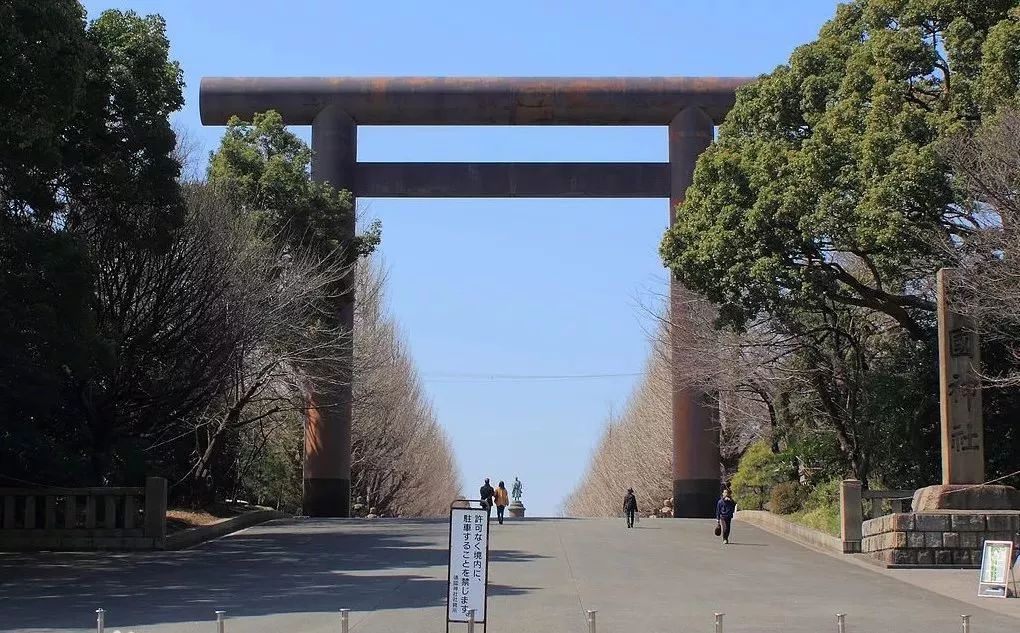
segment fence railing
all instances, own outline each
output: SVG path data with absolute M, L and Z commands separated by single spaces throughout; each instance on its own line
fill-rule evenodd
M 861 492 L 862 500 L 869 502 L 865 505 L 864 519 L 871 519 L 890 513 L 899 513 L 910 512 L 914 490 L 865 490 Z M 887 502 L 890 510 L 885 509 Z
M 145 487 L 41 488 L 0 488 L 0 550 L 23 549 L 162 549 L 165 543 L 167 481 L 161 477 L 147 478 Z
M 858 553 L 862 551 L 861 545 L 863 538 L 863 523 L 866 518 L 871 519 L 885 514 L 885 503 L 889 502 L 892 512 L 909 512 L 911 508 L 911 498 L 914 491 L 908 490 L 899 490 L 885 491 L 871 490 L 863 491 L 861 481 L 851 479 L 841 481 L 840 492 L 841 536 L 844 553 Z M 868 512 L 866 516 L 864 509 L 864 501 L 868 501 Z
M 216 610 L 212 622 L 216 633 L 226 633 L 226 610 Z M 714 628 L 714 633 L 724 633 L 724 613 L 715 612 L 711 621 L 706 618 L 706 630 L 710 621 Z M 847 633 L 847 613 L 836 613 L 834 617 L 834 626 L 836 633 Z M 339 627 L 340 633 L 349 633 L 349 619 L 351 611 L 347 609 L 339 609 Z M 597 610 L 585 610 L 585 616 L 588 633 L 597 633 L 596 618 Z M 106 625 L 106 611 L 101 608 L 96 610 L 96 633 L 105 633 Z M 469 608 L 466 626 L 466 633 L 475 633 L 476 624 L 474 610 Z M 960 627 L 961 633 L 971 633 L 971 615 L 960 615 Z

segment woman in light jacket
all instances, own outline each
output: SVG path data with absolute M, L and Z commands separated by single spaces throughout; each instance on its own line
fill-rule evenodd
M 494 492 L 493 497 L 497 512 L 497 516 L 499 524 L 503 524 L 505 507 L 509 504 L 509 497 L 508 492 L 503 481 L 500 481 Z

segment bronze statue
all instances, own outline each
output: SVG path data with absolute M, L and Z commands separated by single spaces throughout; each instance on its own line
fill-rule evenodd
M 515 476 L 514 483 L 512 489 L 512 496 L 515 502 L 519 503 L 522 495 L 523 489 L 522 485 L 519 479 Z

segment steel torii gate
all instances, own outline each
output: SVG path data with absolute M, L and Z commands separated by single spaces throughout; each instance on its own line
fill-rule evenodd
M 357 197 L 398 197 L 669 198 L 671 224 L 675 210 L 692 180 L 696 159 L 714 138 L 714 127 L 732 107 L 736 89 L 749 79 L 700 77 L 608 78 L 486 78 L 223 77 L 202 79 L 200 91 L 201 118 L 204 125 L 225 125 L 233 114 L 248 119 L 255 113 L 276 109 L 287 125 L 312 125 L 312 178 L 352 192 Z M 669 163 L 359 163 L 356 158 L 357 125 L 668 125 Z M 677 517 L 713 517 L 720 484 L 718 429 L 712 409 L 703 396 L 683 386 L 681 369 L 674 367 L 672 403 L 674 506 Z M 348 383 L 332 396 L 337 405 L 310 411 L 306 424 L 304 470 L 304 511 L 311 516 L 345 517 L 350 515 L 352 389 Z M 342 326 L 353 327 L 353 291 L 338 315 Z M 671 319 L 684 318 L 676 282 L 671 285 Z M 682 349 L 683 341 L 671 333 L 672 350 Z

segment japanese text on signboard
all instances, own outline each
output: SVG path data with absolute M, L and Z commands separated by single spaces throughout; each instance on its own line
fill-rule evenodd
M 468 610 L 474 609 L 476 622 L 485 622 L 485 609 L 487 562 L 488 519 L 486 511 L 477 509 L 458 508 L 452 510 L 450 528 L 450 565 L 449 569 L 450 581 L 448 591 L 448 620 L 466 622 L 468 618 Z

